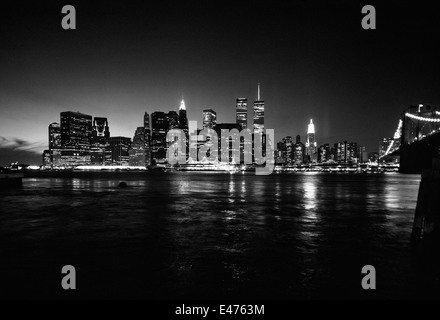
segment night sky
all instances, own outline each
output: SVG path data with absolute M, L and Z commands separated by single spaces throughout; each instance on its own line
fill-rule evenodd
M 377 151 L 379 138 L 393 136 L 401 112 L 410 105 L 422 103 L 440 105 L 440 25 L 439 15 L 434 5 L 422 2 L 382 1 L 330 1 L 326 3 L 315 1 L 159 1 L 118 1 L 48 1 L 31 3 L 12 1 L 2 2 L 0 16 L 0 166 L 14 161 L 41 164 L 41 153 L 47 146 L 47 126 L 52 122 L 58 122 L 61 111 L 78 111 L 95 116 L 108 117 L 111 135 L 132 137 L 137 126 L 141 126 L 144 112 L 178 110 L 181 98 L 185 99 L 189 120 L 197 120 L 201 128 L 202 109 L 211 108 L 217 112 L 219 122 L 235 122 L 235 98 L 248 97 L 249 118 L 252 119 L 252 105 L 257 93 L 257 83 L 261 83 L 262 97 L 265 101 L 265 127 L 275 129 L 276 142 L 285 136 L 301 134 L 304 142 L 310 117 L 314 120 L 318 145 L 346 140 L 365 145 L 368 151 Z M 363 30 L 361 8 L 367 4 L 375 5 L 377 12 L 377 30 Z M 74 5 L 77 12 L 77 30 L 63 30 L 61 8 L 66 4 Z

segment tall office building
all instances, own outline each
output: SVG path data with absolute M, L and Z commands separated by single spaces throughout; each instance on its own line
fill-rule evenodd
M 347 153 L 346 149 L 347 147 L 347 143 L 345 140 L 344 142 L 340 142 L 335 144 L 334 146 L 336 154 L 336 159 L 338 162 L 342 162 L 345 163 L 347 159 Z
M 330 145 L 328 144 L 324 144 L 318 148 L 318 156 L 317 160 L 319 163 L 323 163 L 328 161 L 331 159 L 330 150 Z
M 50 150 L 44 150 L 43 153 L 43 167 L 47 169 L 51 168 L 53 167 L 52 163 Z
M 166 162 L 166 158 L 167 144 L 166 137 L 169 127 L 168 117 L 166 113 L 157 111 L 152 113 L 151 117 L 152 129 L 151 146 L 151 150 L 152 160 L 153 164 L 164 163 Z
M 187 136 L 188 134 L 188 124 L 187 113 L 185 103 L 183 99 L 182 98 L 181 104 L 179 108 L 179 128 L 183 130 L 184 131 Z
M 151 165 L 151 133 L 150 122 L 150 118 L 149 114 L 145 111 L 144 118 L 144 130 L 145 138 L 144 136 L 145 148 L 145 165 L 147 166 Z
M 48 128 L 49 145 L 49 149 L 45 155 L 45 159 L 44 164 L 45 167 L 49 167 L 51 168 L 60 166 L 61 154 L 62 145 L 61 142 L 61 128 L 59 123 L 51 123 Z
M 101 117 L 94 117 L 92 130 L 92 139 L 96 138 L 100 138 L 104 139 L 105 138 L 109 138 L 110 136 L 109 126 L 107 118 Z
M 304 162 L 305 154 L 305 145 L 301 142 L 301 138 L 300 135 L 297 135 L 296 140 L 296 144 L 295 142 L 294 149 L 293 160 L 295 164 L 299 165 L 303 163 Z
M 358 147 L 356 142 L 352 142 L 350 143 L 346 141 L 335 144 L 336 155 L 336 159 L 340 162 L 346 163 L 357 162 L 358 162 L 359 156 L 358 151 Z
M 58 123 L 51 123 L 48 128 L 49 140 L 49 150 L 56 149 L 61 149 L 61 133 L 60 124 Z
M 68 111 L 61 113 L 61 142 L 63 149 L 68 149 L 86 151 L 90 151 L 90 141 L 92 133 L 92 116 L 75 112 Z
M 252 131 L 257 132 L 264 133 L 264 108 L 265 108 L 263 99 L 262 101 L 261 99 L 260 92 L 260 84 L 258 84 L 257 99 L 254 103 L 253 110 L 254 108 L 253 128 L 255 129 Z
M 168 121 L 168 130 L 175 129 L 175 128 L 179 128 L 179 116 L 176 111 L 169 111 L 167 115 Z
M 110 136 L 109 126 L 107 118 L 99 117 L 94 117 L 93 121 L 91 143 L 91 163 L 97 165 L 103 165 L 111 163 L 111 155 L 107 147 L 107 140 Z
M 107 139 L 108 144 L 107 148 L 111 155 L 111 164 L 121 166 L 128 166 L 130 157 L 129 156 L 129 151 L 131 144 L 131 138 L 118 136 L 119 137 L 111 137 Z
M 309 125 L 308 126 L 307 136 L 306 149 L 306 154 L 311 162 L 313 162 L 317 160 L 317 143 L 315 140 L 315 127 L 313 123 L 313 122 L 312 118 Z
M 280 163 L 287 165 L 291 165 L 293 163 L 294 155 L 294 146 L 293 141 L 291 136 L 287 136 L 282 139 L 281 142 L 278 143 L 278 147 L 280 152 L 279 157 L 280 155 Z
M 211 129 L 215 127 L 217 122 L 216 121 L 217 115 L 215 111 L 211 109 L 204 109 L 203 112 L 203 128 L 209 128 Z
M 92 116 L 76 112 L 67 111 L 60 114 L 61 122 L 60 130 L 61 134 L 61 145 L 62 147 L 60 159 L 60 165 L 70 167 L 78 165 L 85 165 L 90 164 L 91 160 L 90 151 L 91 147 L 92 125 Z
M 145 142 L 145 128 L 143 127 L 138 127 L 135 132 L 132 143 L 131 144 L 129 152 L 129 165 L 132 166 L 141 166 L 145 167 L 146 165 Z
M 347 144 L 347 162 L 358 163 L 359 161 L 359 151 L 357 142 L 351 142 Z
M 236 101 L 236 121 L 240 126 L 240 130 L 246 129 L 248 126 L 248 120 L 247 99 L 245 98 L 237 98 Z

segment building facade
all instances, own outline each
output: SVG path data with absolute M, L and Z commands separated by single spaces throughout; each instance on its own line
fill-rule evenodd
M 135 132 L 129 151 L 129 165 L 132 166 L 140 166 L 145 167 L 146 165 L 146 160 L 145 137 L 145 128 L 143 127 L 138 127 Z
M 145 152 L 145 165 L 147 166 L 151 165 L 152 158 L 151 157 L 151 135 L 150 118 L 149 114 L 145 111 L 144 118 L 144 131 L 145 137 L 144 135 L 145 148 L 144 146 Z
M 124 166 L 128 166 L 130 158 L 129 155 L 129 151 L 131 144 L 131 138 L 118 136 L 116 137 L 111 137 L 107 139 L 108 145 L 108 150 L 111 154 L 111 165 Z
M 216 125 L 217 121 L 217 115 L 215 111 L 211 109 L 204 109 L 203 112 L 203 127 L 204 129 L 207 128 L 213 129 Z
M 264 102 L 261 98 L 260 93 L 260 84 L 258 84 L 257 99 L 254 103 L 253 109 L 254 111 L 253 126 L 254 132 L 264 133 L 264 122 L 265 106 Z
M 237 98 L 236 101 L 236 120 L 237 124 L 239 124 L 241 130 L 248 128 L 248 115 L 247 102 L 247 98 Z
M 293 160 L 294 164 L 299 165 L 303 164 L 305 157 L 305 147 L 304 143 L 301 142 L 301 138 L 300 135 L 296 135 L 296 140 L 293 151 Z
M 107 140 L 110 136 L 109 126 L 107 118 L 99 117 L 94 117 L 93 122 L 91 142 L 91 151 L 90 149 L 91 157 L 91 164 L 96 165 L 105 165 L 111 163 L 111 155 L 108 151 Z
M 61 122 L 60 127 L 62 149 L 60 153 L 60 157 L 59 166 L 70 167 L 80 165 L 89 165 L 91 162 L 90 148 L 91 150 L 92 122 L 92 116 L 76 112 L 67 111 L 65 112 L 61 112 L 60 117 Z
M 166 163 L 166 157 L 167 145 L 166 136 L 169 129 L 168 117 L 166 113 L 158 111 L 152 113 L 151 118 L 152 131 L 151 142 L 151 149 L 152 163 L 153 165 L 157 164 Z

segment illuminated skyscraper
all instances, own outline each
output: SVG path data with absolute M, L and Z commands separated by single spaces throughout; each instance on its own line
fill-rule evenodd
M 48 130 L 49 136 L 49 150 L 56 149 L 61 149 L 61 137 L 60 124 L 58 123 L 51 123 L 49 126 Z
M 263 99 L 262 101 L 260 95 L 260 84 L 258 84 L 257 100 L 255 102 L 254 100 L 254 105 L 253 107 L 254 111 L 253 126 L 254 132 L 257 132 L 264 133 L 264 108 L 265 108 Z
M 310 161 L 313 162 L 317 160 L 317 143 L 315 140 L 315 127 L 313 123 L 313 122 L 312 118 L 309 125 L 308 126 L 307 136 L 306 149 L 306 154 L 309 158 Z
M 181 104 L 179 108 L 179 128 L 182 129 L 188 136 L 188 124 L 187 113 L 185 103 L 183 99 L 182 98 Z
M 236 103 L 236 121 L 240 126 L 240 130 L 246 129 L 248 127 L 248 123 L 247 99 L 245 98 L 237 98 Z
M 49 144 L 49 150 L 47 150 L 48 154 L 45 159 L 44 163 L 45 167 L 56 167 L 60 165 L 61 153 L 62 146 L 61 141 L 61 128 L 59 123 L 51 123 L 48 128 Z
M 85 165 L 90 164 L 91 160 L 90 151 L 91 147 L 92 125 L 92 116 L 75 112 L 68 111 L 61 113 L 61 145 L 62 147 L 60 165 L 69 167 L 79 165 Z
M 330 145 L 328 144 L 324 144 L 318 148 L 318 159 L 317 159 L 319 163 L 323 163 L 329 161 L 330 159 Z
M 107 118 L 99 117 L 94 117 L 93 123 L 93 127 L 92 138 L 96 137 L 103 138 L 109 138 L 110 134 L 108 122 Z
M 300 135 L 297 135 L 296 140 L 296 142 L 294 146 L 294 150 L 293 159 L 295 164 L 301 164 L 304 162 L 305 152 L 305 146 L 301 141 L 301 139 Z
M 166 113 L 157 111 L 158 112 L 153 112 L 151 116 L 152 124 L 151 150 L 153 164 L 164 163 L 166 162 L 166 153 L 167 143 L 166 139 L 167 133 L 169 129 L 168 117 Z
M 209 128 L 211 129 L 215 127 L 216 125 L 216 116 L 217 116 L 215 111 L 211 109 L 206 109 L 204 110 L 203 111 L 203 128 Z
M 151 165 L 151 133 L 150 122 L 150 118 L 149 114 L 145 111 L 144 118 L 144 130 L 145 138 L 144 136 L 145 148 L 145 165 L 147 166 Z
M 352 142 L 350 143 L 346 141 L 339 143 L 335 144 L 336 155 L 336 159 L 340 162 L 347 163 L 358 162 L 359 158 L 357 142 Z
M 75 112 L 68 111 L 61 113 L 61 142 L 63 149 L 68 149 L 86 151 L 90 151 L 90 141 L 92 133 L 92 116 Z
M 52 163 L 50 150 L 44 150 L 43 155 L 43 167 L 48 169 L 51 168 L 52 168 Z
M 106 152 L 107 140 L 110 136 L 109 126 L 107 118 L 98 117 L 94 117 L 92 130 L 91 145 L 91 164 L 102 165 L 109 164 L 111 161 L 111 156 L 110 152 Z

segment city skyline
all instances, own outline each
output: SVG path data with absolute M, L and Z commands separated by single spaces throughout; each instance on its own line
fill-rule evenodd
M 203 110 L 209 108 L 217 112 L 219 123 L 235 123 L 236 98 L 247 97 L 248 120 L 252 119 L 253 102 L 257 99 L 255 84 L 261 82 L 265 111 L 265 128 L 275 128 L 275 140 L 280 141 L 283 137 L 300 135 L 305 140 L 308 119 L 315 119 L 319 144 L 347 140 L 365 145 L 369 151 L 377 150 L 380 138 L 392 136 L 401 113 L 408 106 L 421 103 L 439 104 L 440 98 L 437 88 L 440 84 L 436 75 L 438 50 L 432 46 L 427 32 L 435 20 L 429 6 L 413 6 L 396 2 L 386 5 L 375 6 L 381 17 L 377 31 L 367 31 L 360 28 L 361 6 L 357 2 L 313 6 L 300 2 L 250 5 L 244 1 L 239 3 L 223 2 L 215 13 L 197 3 L 146 6 L 141 3 L 125 6 L 117 3 L 103 6 L 78 2 L 78 30 L 66 31 L 60 27 L 61 7 L 35 4 L 18 9 L 17 4 L 7 3 L 8 13 L 1 20 L 1 35 L 5 42 L 0 61 L 2 86 L 0 127 L 1 151 L 0 162 L 5 165 L 13 159 L 25 162 L 41 161 L 41 151 L 47 148 L 47 123 L 55 122 L 58 112 L 70 110 L 109 118 L 112 123 L 112 135 L 132 137 L 143 113 L 159 110 L 178 110 L 180 97 L 184 96 L 188 109 L 188 119 L 200 121 Z M 226 21 L 241 21 L 240 26 L 230 26 Z M 258 25 L 252 22 L 258 17 Z
M 61 149 L 62 141 L 60 129 L 63 128 L 63 115 L 68 114 L 77 114 L 87 117 L 90 124 L 89 140 L 92 162 L 94 165 L 93 156 L 93 149 L 96 143 L 96 136 L 100 137 L 125 139 L 125 143 L 129 143 L 127 146 L 127 160 L 122 162 L 129 164 L 128 151 L 131 150 L 130 144 L 135 143 L 137 137 L 141 128 L 144 135 L 148 131 L 154 135 L 153 125 L 150 120 L 150 114 L 152 118 L 159 113 L 161 117 L 166 117 L 170 122 L 165 125 L 162 133 L 164 136 L 169 129 L 165 129 L 165 127 L 187 129 L 187 124 L 182 127 L 179 122 L 180 117 L 175 110 L 166 111 L 156 110 L 152 112 L 149 110 L 144 113 L 143 118 L 143 127 L 133 126 L 133 134 L 125 136 L 114 134 L 110 137 L 109 126 L 109 121 L 107 117 L 91 115 L 78 111 L 60 111 L 61 121 L 49 123 L 48 127 L 49 133 L 44 147 L 39 154 L 36 155 L 37 161 L 32 163 L 27 163 L 32 165 L 45 165 L 46 152 L 52 149 Z M 346 139 L 343 136 L 340 140 L 330 141 L 324 141 L 316 142 L 315 131 L 315 124 L 311 118 L 308 124 L 306 133 L 302 132 L 285 136 L 275 141 L 275 144 L 283 142 L 287 139 L 292 139 L 292 136 L 296 136 L 297 144 L 304 138 L 303 151 L 304 161 L 307 162 L 306 157 L 309 157 L 309 162 L 321 162 L 321 148 L 325 147 L 329 149 L 326 153 L 330 152 L 330 146 L 334 145 L 335 149 L 334 152 L 339 152 L 340 144 L 356 145 L 355 149 L 362 148 L 370 154 L 374 154 L 383 155 L 393 139 L 391 136 L 378 138 L 376 148 L 369 150 L 365 150 L 365 146 L 354 141 Z M 238 108 L 234 110 L 236 114 L 236 122 L 217 122 L 217 112 L 211 108 L 207 109 L 203 109 L 202 113 L 199 117 L 203 121 L 196 120 L 198 125 L 198 131 L 207 127 L 212 128 L 218 124 L 219 126 L 236 124 L 241 128 L 242 122 L 238 116 L 243 111 Z M 260 85 L 258 82 L 257 91 L 257 97 L 254 102 L 254 109 L 248 110 L 247 126 L 253 127 L 253 132 L 260 132 L 259 128 L 254 126 L 255 120 L 262 111 L 255 108 L 255 104 L 262 103 L 263 119 L 257 121 L 264 126 L 264 100 L 260 98 Z M 183 98 L 177 110 L 181 113 L 183 110 L 186 119 L 187 108 Z M 57 142 L 52 133 L 55 126 L 59 131 L 59 136 Z M 236 98 L 237 103 L 247 102 L 248 98 Z M 25 164 L 27 162 L 19 161 L 12 161 L 9 163 L 0 163 L 0 165 L 9 165 L 10 163 L 17 162 Z M 148 153 L 152 151 L 147 147 L 153 139 L 144 146 Z M 342 158 L 335 154 L 335 160 L 347 159 L 343 156 Z M 209 127 L 206 122 L 208 118 L 212 122 Z M 177 122 L 174 126 L 172 121 Z M 275 151 L 280 151 L 276 147 Z M 292 160 L 294 158 L 292 150 Z M 195 121 L 187 119 L 186 121 Z M 101 161 L 103 165 L 105 161 Z

